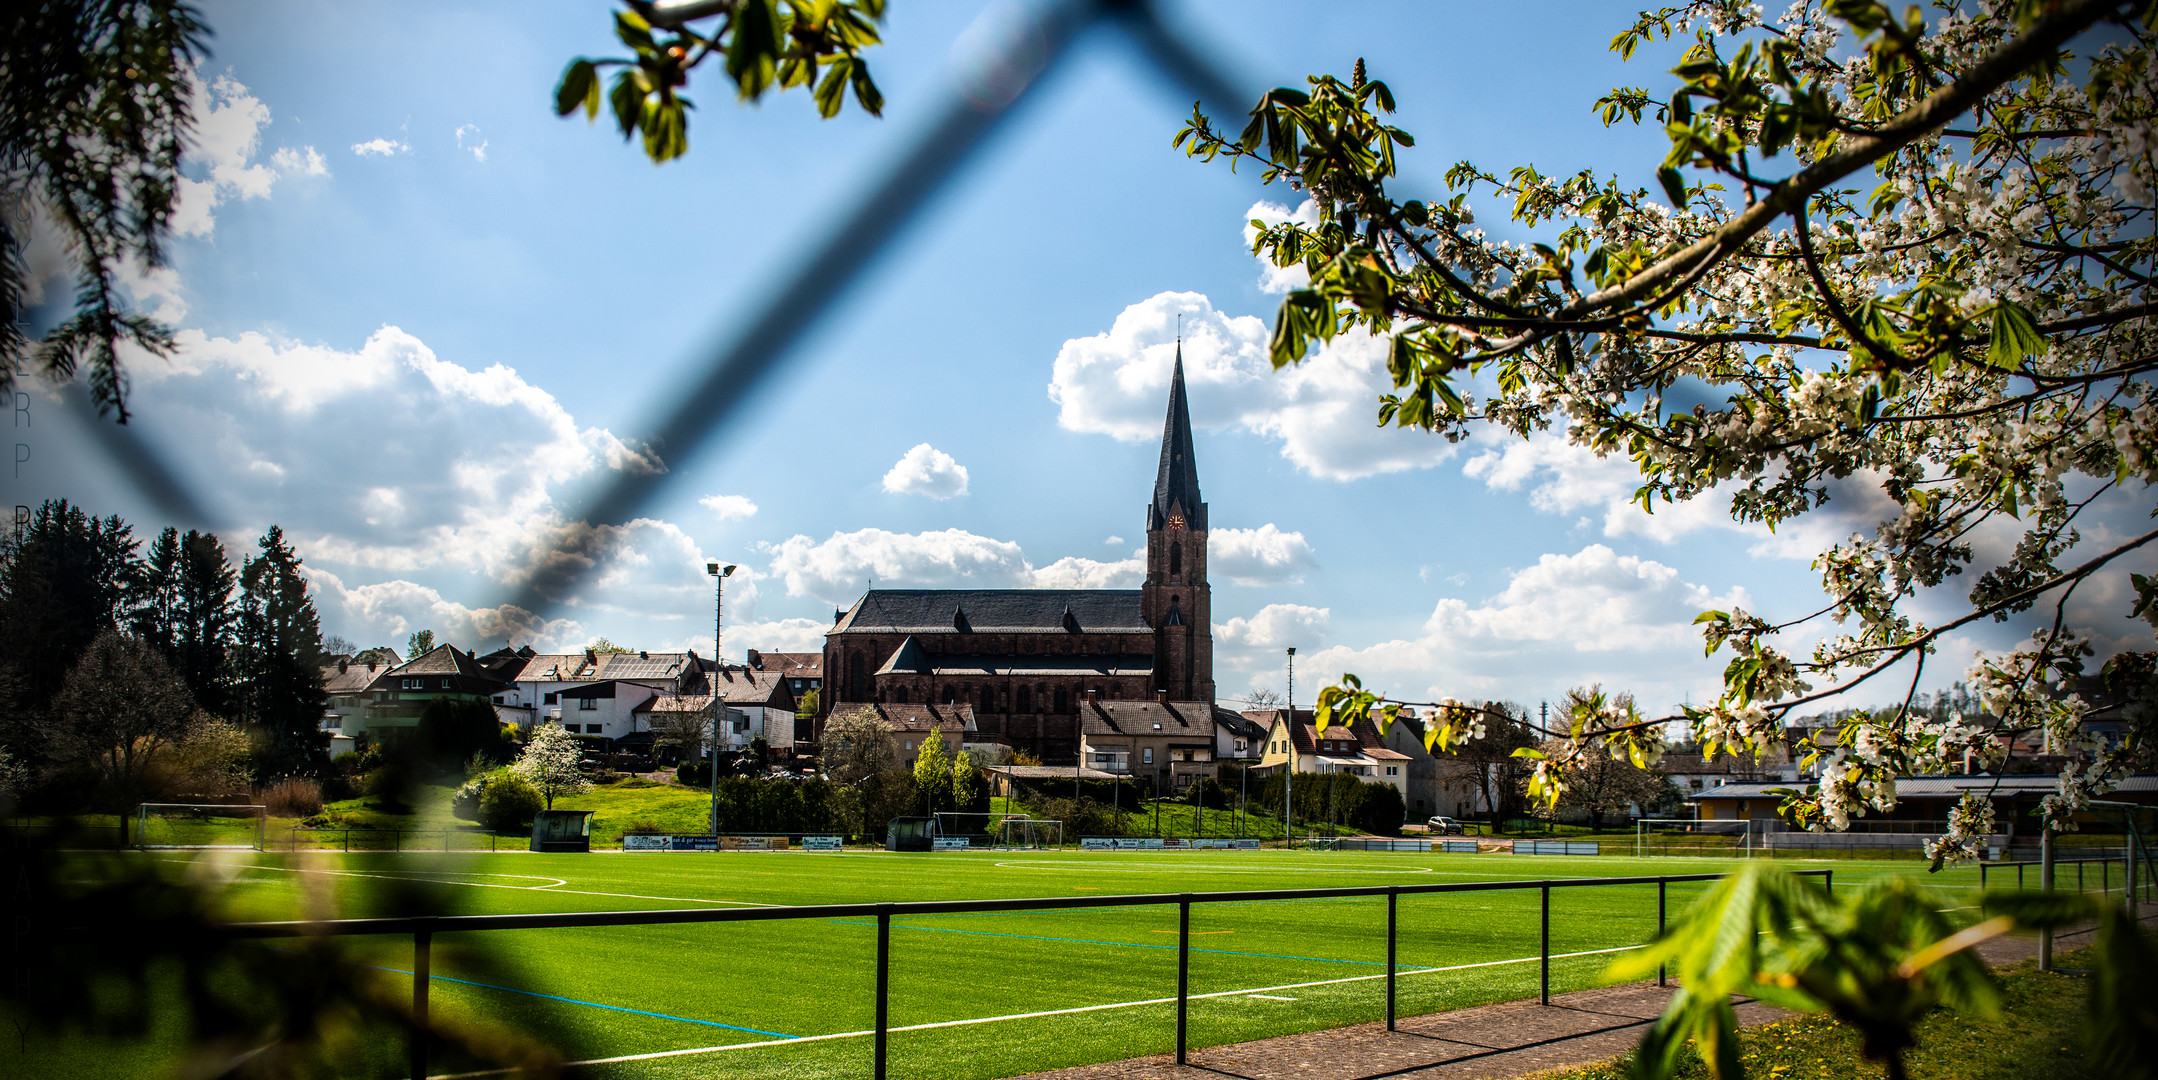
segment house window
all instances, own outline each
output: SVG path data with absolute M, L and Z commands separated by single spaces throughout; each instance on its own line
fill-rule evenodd
M 1391 776 L 1398 775 L 1398 766 L 1388 766 L 1386 769 L 1386 775 Z
M 590 734 L 602 734 L 604 731 L 604 724 L 595 723 L 586 725 L 586 732 Z
M 492 700 L 494 704 L 500 705 L 505 703 L 505 695 L 495 695 Z
M 903 750 L 910 752 L 915 748 L 912 739 L 904 741 Z
M 549 692 L 544 695 L 543 700 L 543 704 L 557 704 L 559 699 L 559 692 Z
M 1142 764 L 1152 764 L 1154 760 L 1154 753 L 1153 748 L 1149 747 L 1142 750 Z
M 596 703 L 597 699 L 589 697 L 579 699 L 579 707 L 580 711 L 592 711 L 597 709 Z

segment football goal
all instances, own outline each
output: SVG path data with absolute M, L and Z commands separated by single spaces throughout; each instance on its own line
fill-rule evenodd
M 136 810 L 133 846 L 143 849 L 263 849 L 266 830 L 267 808 L 259 805 L 182 804 L 178 803 L 142 803 Z
M 997 823 L 996 847 L 1011 849 L 1060 849 L 1063 845 L 1063 821 L 1017 817 L 1007 817 Z
M 1658 856 L 1750 857 L 1763 842 L 1766 823 L 1748 820 L 1672 819 L 1648 818 L 1637 820 L 1636 854 L 1641 857 Z

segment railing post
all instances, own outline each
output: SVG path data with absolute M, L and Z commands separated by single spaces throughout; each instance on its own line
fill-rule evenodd
M 874 1051 L 873 1074 L 874 1080 L 885 1080 L 887 1057 L 889 936 L 891 913 L 887 903 L 878 914 Z
M 1547 882 L 1541 886 L 1540 968 L 1540 1002 L 1547 1007 L 1550 1003 L 1550 905 L 1551 885 Z
M 2053 831 L 2050 821 L 2042 821 L 2040 883 L 2041 890 L 2050 893 L 2054 891 L 2056 872 L 2056 854 Z M 2041 929 L 2039 967 L 2041 971 L 2050 972 L 2053 968 L 2054 934 L 2051 925 Z
M 1827 870 L 1823 871 L 1824 889 L 1828 898 L 1833 900 L 1833 870 Z
M 1389 1032 L 1396 1031 L 1396 977 L 1398 888 L 1388 890 L 1387 900 L 1386 977 L 1386 1025 Z
M 1658 897 L 1657 902 L 1658 919 L 1657 930 L 1659 939 L 1664 935 L 1666 928 L 1667 898 L 1667 878 L 1659 877 L 1657 884 Z M 1665 965 L 1659 964 L 1657 979 L 1657 984 L 1660 988 L 1667 986 L 1667 970 Z
M 422 930 L 415 932 L 412 995 L 412 1023 L 409 1038 L 410 1080 L 426 1080 L 428 1073 L 428 996 L 430 979 L 431 931 Z
M 1191 898 L 1187 892 L 1181 897 L 1179 905 L 1179 936 L 1177 982 L 1176 1035 L 1176 1059 L 1179 1066 L 1186 1064 L 1187 1046 L 1188 975 Z

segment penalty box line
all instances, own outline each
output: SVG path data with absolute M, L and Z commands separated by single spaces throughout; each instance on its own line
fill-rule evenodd
M 874 1028 L 846 1032 L 622 1055 L 562 1063 L 564 1068 L 635 1062 L 722 1052 L 874 1036 Z M 977 1025 L 1175 1003 L 1177 998 L 1165 997 L 978 1018 L 932 1022 L 887 1028 L 887 1034 Z M 1299 989 L 1384 979 L 1385 973 L 1186 995 L 1188 1000 L 1236 997 L 1289 989 Z M 1395 972 L 1402 977 L 1538 962 L 1539 956 L 1438 967 L 1427 967 Z M 461 1080 L 511 1074 L 518 1069 L 497 1069 L 451 1074 L 437 1074 L 428 1080 Z M 1640 945 L 1552 954 L 1553 960 L 1639 950 Z

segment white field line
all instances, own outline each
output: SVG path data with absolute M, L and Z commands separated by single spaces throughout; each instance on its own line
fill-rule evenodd
M 551 893 L 643 899 L 658 901 L 764 907 L 781 907 L 786 905 L 720 899 L 686 898 L 560 888 L 567 881 L 551 878 L 540 879 L 554 881 L 556 885 L 524 886 L 445 880 L 421 876 L 384 874 L 256 865 L 249 869 L 422 882 L 434 884 L 503 889 L 517 891 L 542 891 Z M 471 876 L 540 877 L 536 875 L 475 874 Z
M 857 1031 L 623 1055 L 562 1063 L 564 1068 L 652 1060 L 719 1052 L 874 1036 L 874 1028 Z M 887 1028 L 887 1034 L 976 1025 L 1175 1003 L 1175 996 L 987 1017 L 934 1022 Z M 1188 1000 L 1265 995 L 1270 992 L 1385 979 L 1385 973 L 1186 995 Z M 1537 962 L 1538 956 L 1437 967 L 1423 967 L 1395 972 L 1399 977 Z M 517 1069 L 498 1069 L 432 1076 L 429 1080 L 460 1080 L 513 1073 Z M 1553 960 L 1637 950 L 1646 946 L 1629 946 L 1550 955 Z

